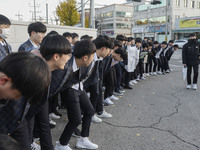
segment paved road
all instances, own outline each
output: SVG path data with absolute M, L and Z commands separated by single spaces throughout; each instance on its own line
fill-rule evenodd
M 154 76 L 148 77 L 148 79 L 133 86 L 133 90 L 126 90 L 125 96 L 121 97 L 119 101 L 114 101 L 115 105 L 106 107 L 105 110 L 113 115 L 113 119 L 105 119 L 101 124 L 91 124 L 91 132 L 90 139 L 94 142 L 99 145 L 99 150 L 196 150 L 200 149 L 200 95 L 199 88 L 197 91 L 185 89 L 186 83 L 182 80 L 181 65 L 181 49 L 174 54 L 170 63 L 171 67 L 174 71 L 169 74 L 165 75 Z M 54 144 L 59 137 L 67 122 L 66 111 L 61 111 L 65 115 L 57 123 L 57 127 L 52 130 Z M 73 137 L 70 142 L 70 146 L 75 149 L 76 138 Z

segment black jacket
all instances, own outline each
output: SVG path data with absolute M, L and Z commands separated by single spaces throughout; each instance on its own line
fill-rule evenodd
M 196 40 L 188 40 L 188 44 L 187 42 L 183 47 L 182 54 L 182 60 L 183 64 L 190 65 L 195 65 L 199 64 L 200 48 L 200 43 Z

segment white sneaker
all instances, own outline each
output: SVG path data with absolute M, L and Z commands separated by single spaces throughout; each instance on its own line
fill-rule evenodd
M 157 72 L 158 75 L 162 75 L 163 73 L 160 71 Z
M 113 95 L 110 97 L 108 98 L 111 100 L 119 100 L 119 98 Z
M 149 77 L 151 75 L 148 73 L 146 73 L 146 77 Z
M 104 110 L 102 114 L 101 115 L 97 115 L 98 117 L 103 118 L 111 118 L 112 116 L 113 115 L 108 113 Z
M 146 80 L 146 78 L 145 77 L 141 77 L 141 80 Z
M 31 144 L 31 150 L 41 150 L 41 146 L 38 144 L 34 142 Z
M 157 75 L 157 73 L 155 72 L 153 72 L 153 75 Z
M 99 146 L 95 144 L 90 141 L 89 140 L 87 137 L 81 137 L 77 139 L 76 147 L 78 148 L 89 149 L 97 149 L 98 147 Z
M 140 78 L 137 78 L 136 81 L 141 82 Z
M 193 84 L 193 89 L 196 90 L 197 90 L 197 84 Z
M 59 116 L 54 113 L 50 113 L 49 116 L 51 119 L 56 119 L 54 120 L 60 119 L 60 116 Z
M 134 84 L 135 84 L 139 83 L 135 80 L 132 80 L 130 81 Z
M 49 123 L 53 125 L 56 125 L 56 121 L 55 123 L 50 117 L 49 119 Z
M 102 119 L 101 119 L 95 115 L 92 117 L 92 122 L 97 123 L 103 122 L 102 121 Z
M 73 150 L 68 146 L 70 145 L 61 145 L 59 141 L 56 141 L 56 144 L 54 150 Z
M 106 103 L 110 105 L 111 105 L 115 104 L 108 98 L 107 98 L 103 101 Z
M 188 84 L 186 88 L 188 89 L 191 89 L 191 83 L 189 86 Z
M 131 86 L 135 85 L 130 81 L 129 84 Z

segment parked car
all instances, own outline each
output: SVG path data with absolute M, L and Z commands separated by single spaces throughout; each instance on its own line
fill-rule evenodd
M 187 43 L 189 41 L 185 40 L 176 40 L 175 39 L 174 44 L 176 44 L 180 47 L 178 48 L 183 48 L 183 45 Z

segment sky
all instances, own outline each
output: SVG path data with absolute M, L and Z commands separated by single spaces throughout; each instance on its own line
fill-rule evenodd
M 0 0 L 0 14 L 2 14 L 8 17 L 9 19 L 14 20 L 22 19 L 24 21 L 31 21 L 32 19 L 33 6 L 34 0 Z M 46 3 L 48 3 L 48 7 L 49 11 L 48 10 L 49 19 L 55 19 L 55 15 L 54 15 L 56 7 L 59 3 L 60 1 L 64 1 L 62 0 L 35 0 L 36 2 L 36 11 L 38 12 L 37 15 L 38 16 L 42 16 L 40 17 L 45 18 L 46 16 Z M 126 0 L 95 0 L 95 4 L 99 4 L 94 7 L 102 7 L 99 5 L 103 5 L 118 4 L 126 3 Z M 77 0 L 77 3 L 80 3 L 81 1 L 82 0 Z M 78 4 L 78 8 L 80 5 L 81 4 Z M 86 4 L 86 8 L 88 7 Z M 19 15 L 20 17 L 20 18 L 18 17 Z M 84 0 L 86 1 L 88 0 Z

